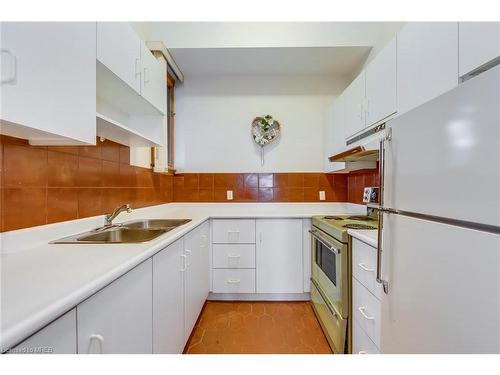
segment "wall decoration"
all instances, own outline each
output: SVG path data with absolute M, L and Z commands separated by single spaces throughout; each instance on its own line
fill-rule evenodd
M 266 115 L 262 117 L 256 117 L 252 122 L 252 128 L 251 132 L 255 143 L 261 147 L 261 165 L 264 166 L 264 147 L 279 138 L 281 131 L 279 122 L 273 119 L 272 115 Z

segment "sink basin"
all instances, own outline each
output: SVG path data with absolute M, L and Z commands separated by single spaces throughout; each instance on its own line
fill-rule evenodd
M 146 220 L 141 220 L 126 222 L 122 226 L 126 228 L 143 229 L 168 229 L 170 230 L 177 227 L 187 223 L 191 221 L 191 219 L 144 219 Z
M 146 219 L 127 222 L 123 224 L 106 227 L 83 233 L 67 237 L 51 242 L 55 244 L 100 244 L 133 243 L 138 243 L 150 241 L 163 234 L 191 221 L 191 219 Z
M 167 232 L 167 229 L 131 229 L 120 227 L 116 227 L 110 229 L 83 235 L 77 238 L 76 241 L 90 243 L 137 243 L 149 241 Z

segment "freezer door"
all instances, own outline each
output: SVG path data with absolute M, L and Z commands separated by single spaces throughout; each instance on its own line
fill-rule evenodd
M 392 140 L 386 143 L 384 206 L 396 209 L 492 225 L 500 227 L 500 65 L 460 85 L 455 89 L 389 122 L 388 126 L 392 127 Z
M 392 214 L 384 214 L 382 277 L 389 282 L 389 294 L 382 294 L 381 353 L 500 353 L 500 235 L 488 233 Z

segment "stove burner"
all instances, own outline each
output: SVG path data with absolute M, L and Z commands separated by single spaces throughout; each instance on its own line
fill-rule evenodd
M 368 216 L 350 216 L 345 218 L 345 219 L 350 220 L 367 221 L 373 221 L 374 219 Z
M 343 218 L 342 217 L 334 216 L 324 216 L 323 219 L 330 220 L 343 220 Z
M 354 229 L 375 229 L 377 228 L 369 225 L 361 224 L 346 224 L 342 226 L 345 228 Z

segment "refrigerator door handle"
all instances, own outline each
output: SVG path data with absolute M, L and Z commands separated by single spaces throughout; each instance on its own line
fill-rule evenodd
M 378 227 L 377 250 L 376 273 L 376 281 L 383 286 L 383 290 L 385 294 L 388 294 L 388 282 L 382 279 L 382 237 L 384 212 L 390 212 L 384 208 L 384 199 L 385 165 L 385 151 L 386 143 L 392 139 L 392 130 L 390 127 L 387 133 L 380 141 L 379 148 L 379 188 L 380 192 L 379 197 L 379 206 L 373 207 L 378 213 Z

